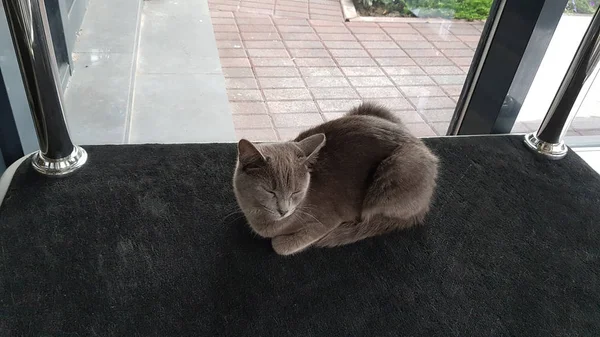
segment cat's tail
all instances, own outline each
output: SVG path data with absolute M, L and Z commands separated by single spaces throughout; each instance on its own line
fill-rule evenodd
M 368 102 L 364 102 L 358 106 L 351 109 L 347 114 L 347 116 L 358 115 L 362 115 L 373 116 L 384 119 L 390 121 L 394 123 L 401 123 L 400 119 L 396 117 L 393 113 L 386 108 L 382 106 L 375 103 Z
M 377 215 L 372 217 L 358 221 L 344 222 L 313 244 L 317 247 L 333 247 L 340 246 L 356 242 L 367 238 L 382 235 L 397 230 L 403 230 L 412 227 L 421 223 L 423 219 L 424 215 L 415 216 L 410 219 L 403 219 L 393 218 L 381 215 Z

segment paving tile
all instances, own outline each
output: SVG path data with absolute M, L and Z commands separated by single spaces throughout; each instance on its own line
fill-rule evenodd
M 318 113 L 317 107 L 314 101 L 310 100 L 301 101 L 293 100 L 291 101 L 268 101 L 267 104 L 269 111 L 274 114 L 283 113 Z
M 446 96 L 445 92 L 441 88 L 437 86 L 400 86 L 399 89 L 403 92 L 406 97 L 425 97 L 442 96 Z
M 376 66 L 376 64 L 374 60 L 370 58 L 350 58 L 342 57 L 338 58 L 336 57 L 335 59 L 338 65 L 342 67 L 349 66 Z
M 444 85 L 440 87 L 450 96 L 458 96 L 460 95 L 462 91 L 463 85 Z
M 301 128 L 298 127 L 294 128 L 277 128 L 275 129 L 279 136 L 279 140 L 282 141 L 289 141 L 294 139 L 302 132 L 306 130 L 306 128 Z
M 323 42 L 319 41 L 308 41 L 304 40 L 300 41 L 286 41 L 288 40 L 284 41 L 286 46 L 291 49 L 310 48 L 316 48 L 320 49 L 324 48 Z
M 353 33 L 358 34 L 378 34 L 385 33 L 383 32 L 385 31 L 378 27 L 369 27 L 358 26 L 354 27 L 348 27 Z
M 423 34 L 427 40 L 432 42 L 443 41 L 460 41 L 457 37 L 452 34 L 448 32 L 449 33 L 443 34 Z
M 256 58 L 252 57 L 250 58 L 251 64 L 255 67 L 294 67 L 295 65 L 291 57 L 289 58 Z
M 379 34 L 365 34 L 359 33 L 361 34 L 355 34 L 356 38 L 360 41 L 389 41 L 390 37 L 387 35 L 383 33 Z
M 462 42 L 458 41 L 438 41 L 433 43 L 437 48 L 442 49 L 465 49 L 469 47 Z
M 332 58 L 295 58 L 294 62 L 295 62 L 298 67 L 329 67 L 334 66 L 336 65 Z
M 254 70 L 257 77 L 288 77 L 299 76 L 297 69 L 293 67 L 255 67 Z
M 255 142 L 274 142 L 278 140 L 277 134 L 273 128 L 254 129 L 240 129 L 236 128 L 235 132 L 238 139 L 246 139 Z
M 451 66 L 455 64 L 449 59 L 444 57 L 420 57 L 418 58 L 413 58 L 413 59 L 418 65 L 423 66 Z
M 437 84 L 428 76 L 392 76 L 392 79 L 396 85 L 401 86 L 432 86 Z
M 459 66 L 467 66 L 467 67 L 471 65 L 472 59 L 471 57 L 453 57 L 449 59 L 455 64 Z
M 262 101 L 262 97 L 259 90 L 255 89 L 228 89 L 227 94 L 230 101 Z
M 225 12 L 211 12 L 210 14 L 212 18 L 233 18 L 233 13 Z
M 339 9 L 335 10 L 325 9 L 316 8 L 312 6 L 311 7 L 310 9 L 311 17 L 315 18 L 316 17 L 321 17 L 321 15 L 325 18 L 329 17 L 334 18 L 341 17 L 342 14 L 340 13 Z
M 216 32 L 214 33 L 216 41 L 236 41 L 238 44 L 241 40 L 241 36 L 239 33 L 235 32 Z
M 481 32 L 478 30 L 472 27 L 467 26 L 463 27 L 458 27 L 454 26 L 449 28 L 449 31 L 456 35 L 471 35 L 480 36 Z
M 513 126 L 511 130 L 511 133 L 523 133 L 521 134 L 528 133 L 533 131 L 535 130 L 531 130 L 525 123 L 520 122 L 516 122 Z
M 368 58 L 369 54 L 364 50 L 360 49 L 331 49 L 330 51 L 332 56 L 337 57 L 359 57 Z
M 281 38 L 278 33 L 274 32 L 269 33 L 259 32 L 242 32 L 241 35 L 243 40 L 252 41 L 268 41 L 281 40 Z
M 459 68 L 455 66 L 424 66 L 421 68 L 423 68 L 425 72 L 431 75 L 451 75 L 464 74 L 464 72 Z
M 402 111 L 392 111 L 393 114 L 397 117 L 404 123 L 423 123 L 425 122 L 421 115 L 414 110 L 404 110 Z
M 396 97 L 398 98 L 378 98 L 374 100 L 375 102 L 384 106 L 393 111 L 410 110 L 414 110 L 413 106 L 411 105 L 409 101 L 404 98 Z M 371 99 L 369 99 L 369 101 L 374 101 Z
M 289 49 L 289 52 L 292 57 L 303 58 L 327 57 L 331 57 L 330 56 L 329 52 L 325 49 L 318 49 L 314 48 L 308 49 L 309 48 L 305 48 L 301 49 Z
M 268 115 L 233 115 L 233 122 L 236 129 L 241 129 L 264 128 L 272 128 L 271 119 Z
M 262 102 L 230 102 L 229 105 L 233 114 L 267 114 L 266 105 Z
M 230 48 L 232 49 L 220 49 L 218 50 L 220 59 L 221 58 L 242 58 L 247 56 L 244 49 L 234 49 Z
M 338 119 L 345 116 L 347 114 L 343 112 L 326 112 L 328 113 L 323 113 L 323 115 L 326 121 L 331 121 L 335 119 Z
M 408 129 L 414 136 L 419 137 L 434 137 L 437 135 L 433 129 L 428 125 L 425 123 L 413 123 L 409 124 L 405 124 Z
M 385 27 L 384 25 L 383 29 L 384 31 L 390 34 L 408 34 L 421 35 L 418 31 L 407 25 L 408 26 L 390 27 Z
M 275 32 L 277 31 L 274 25 L 271 24 L 267 25 L 247 24 L 240 24 L 238 25 L 240 32 Z
M 357 100 L 345 99 L 343 100 L 318 100 L 317 103 L 320 109 L 324 112 L 334 112 L 341 111 L 346 112 L 352 108 L 358 106 L 363 100 Z
M 391 41 L 364 41 L 366 42 L 362 42 L 362 44 L 365 48 L 369 50 L 372 49 L 391 49 L 398 48 L 398 46 L 395 42 Z
M 395 48 L 393 49 L 370 49 L 369 52 L 371 56 L 376 57 L 405 57 L 409 56 L 401 49 L 399 48 Z
M 474 53 L 475 52 L 471 49 L 441 49 L 440 51 L 445 55 L 448 57 L 473 57 Z
M 399 41 L 426 41 L 425 37 L 419 34 L 412 34 L 408 33 L 410 34 L 390 34 L 390 35 L 394 40 Z
M 394 66 L 392 67 L 383 67 L 383 69 L 388 75 L 392 76 L 396 76 L 400 75 L 404 76 L 419 75 L 426 75 L 424 71 L 419 67 L 415 66 Z
M 249 69 L 250 65 L 249 60 L 246 58 L 223 58 L 220 60 L 222 68 L 223 67 L 244 67 L 242 68 L 248 67 Z
M 350 82 L 353 86 L 360 87 L 376 87 L 389 86 L 393 86 L 393 84 L 387 77 L 383 77 L 350 77 L 348 78 Z
M 358 42 L 354 41 L 323 41 L 324 45 L 331 50 L 332 49 L 363 49 L 362 45 Z
M 435 109 L 441 109 L 454 108 L 457 104 L 447 96 L 432 97 L 430 96 L 422 96 L 420 97 L 409 97 L 409 100 L 414 104 L 418 111 L 424 110 Z
M 436 82 L 440 85 L 452 85 L 457 84 L 461 85 L 465 83 L 464 82 L 466 77 L 465 75 L 431 75 L 430 77 Z
M 477 42 L 480 40 L 480 36 L 478 35 L 457 35 L 456 37 L 461 40 L 465 42 Z
M 286 11 L 276 10 L 275 13 L 276 16 L 283 16 L 300 18 L 304 18 L 308 19 L 310 17 L 308 13 L 306 12 L 298 12 Z
M 435 109 L 431 110 L 421 110 L 420 112 L 424 117 L 425 120 L 431 122 L 442 122 L 440 121 L 448 122 L 451 120 L 454 114 L 454 109 Z
M 374 59 L 379 65 L 384 66 L 407 66 L 414 65 L 414 61 L 411 59 L 407 57 L 401 57 L 391 58 L 383 57 L 385 58 L 378 57 Z
M 435 49 L 404 49 L 407 54 L 411 57 L 415 58 L 420 57 L 436 57 L 443 56 L 443 55 L 439 50 Z
M 251 68 L 225 68 L 225 67 L 221 69 L 225 78 L 232 77 L 255 77 Z
M 359 95 L 352 88 L 348 87 L 346 88 L 314 88 L 310 89 L 311 92 L 316 99 L 340 99 L 359 98 Z
M 314 29 L 318 33 L 348 33 L 349 31 L 346 27 L 342 26 L 315 26 Z
M 319 33 L 319 35 L 323 41 L 356 41 L 356 38 L 351 34 L 346 34 L 326 33 Z
M 256 89 L 259 87 L 258 86 L 255 79 L 253 78 L 226 78 L 225 80 L 226 88 L 229 89 Z
M 429 123 L 429 124 L 436 133 L 436 134 L 440 136 L 444 136 L 447 135 L 448 128 L 449 126 L 449 122 L 431 122 L 433 123 Z
M 297 88 L 293 89 L 263 89 L 263 92 L 267 100 L 308 100 L 312 98 L 309 92 L 306 88 Z
M 305 88 L 304 81 L 299 77 L 262 77 L 258 79 L 260 87 L 264 89 L 285 88 Z
M 238 30 L 236 25 L 234 24 L 226 24 L 228 25 L 220 24 L 214 24 L 213 22 L 213 28 L 214 32 L 237 32 Z
M 269 25 L 273 24 L 270 17 L 266 16 L 259 16 L 253 15 L 246 17 L 240 16 L 238 15 L 236 18 L 237 23 L 242 25 L 245 24 Z M 239 13 L 237 14 L 242 14 L 243 13 Z
M 302 41 L 318 41 L 320 37 L 316 34 L 298 33 L 281 33 L 281 35 L 284 41 L 295 41 L 293 40 Z
M 575 130 L 571 129 L 567 131 L 567 136 L 574 136 L 578 135 L 585 136 L 596 136 L 600 135 L 600 129 L 589 129 L 585 130 L 581 129 L 582 130 Z
M 594 129 L 600 129 L 600 117 L 576 117 L 572 122 L 571 126 L 578 131 Z
M 287 57 L 289 56 L 286 50 L 284 49 L 247 49 L 247 52 L 250 57 Z
M 394 87 L 377 87 L 373 88 L 369 87 L 360 87 L 356 88 L 361 98 L 388 98 L 403 97 L 399 90 Z
M 276 9 L 277 14 L 281 14 L 283 12 L 294 12 L 299 14 L 300 15 L 295 15 L 293 16 L 302 17 L 306 17 L 308 13 L 308 6 L 288 6 L 277 4 Z M 296 29 L 291 29 L 286 31 L 288 32 L 294 32 L 305 33 L 309 32 L 312 33 L 312 29 L 309 28 L 311 27 L 301 26 L 303 28 L 308 28 L 308 30 Z M 292 27 L 290 26 L 282 26 L 285 27 Z M 280 31 L 284 31 L 286 30 L 280 30 Z
M 216 41 L 216 44 L 219 49 L 225 49 L 229 48 L 236 49 L 242 49 L 243 47 L 241 40 L 226 40 L 222 41 Z
M 308 113 L 291 113 L 289 114 L 275 114 L 272 116 L 275 127 L 279 128 L 302 127 L 308 127 L 318 125 L 324 121 L 320 114 Z
M 350 87 L 349 82 L 343 77 L 306 77 L 305 79 L 306 83 L 309 88 L 317 88 L 338 87 Z
M 308 21 L 309 20 L 304 19 L 290 18 L 285 18 L 273 17 L 272 19 L 274 23 L 278 26 L 282 26 L 286 25 L 293 26 L 298 26 L 302 25 L 304 26 L 308 26 L 310 25 Z
M 407 49 L 430 49 L 435 47 L 432 43 L 425 41 L 397 41 L 398 45 L 402 48 Z
M 303 68 L 299 68 L 301 74 L 305 77 L 321 77 L 323 76 L 328 77 L 343 76 L 343 75 L 339 68 L 335 67 L 301 67 Z
M 347 76 L 385 76 L 385 75 L 381 70 L 379 67 L 341 67 L 341 69 L 345 74 Z
M 261 49 L 265 48 L 272 49 L 284 49 L 285 47 L 282 41 L 245 41 L 244 43 L 246 48 L 251 49 Z
M 330 22 L 333 21 L 342 21 L 343 19 L 343 18 L 340 12 L 340 15 L 335 17 L 333 16 L 320 15 L 316 14 L 312 14 L 309 16 L 313 19 L 326 20 Z

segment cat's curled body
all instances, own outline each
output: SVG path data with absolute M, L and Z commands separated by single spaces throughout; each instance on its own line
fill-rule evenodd
M 421 140 L 411 135 L 398 119 L 386 109 L 373 104 L 362 104 L 343 117 L 320 125 L 301 133 L 296 139 L 290 142 L 255 145 L 246 140 L 241 140 L 238 145 L 238 161 L 234 176 L 234 191 L 239 204 L 253 230 L 263 237 L 272 238 L 272 245 L 277 254 L 288 255 L 298 252 L 310 246 L 331 247 L 350 243 L 397 229 L 405 229 L 421 222 L 428 211 L 435 188 L 438 169 L 438 160 Z

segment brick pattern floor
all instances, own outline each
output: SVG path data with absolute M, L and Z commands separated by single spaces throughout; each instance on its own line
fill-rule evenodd
M 289 140 L 303 129 L 338 117 L 362 101 L 372 101 L 384 104 L 400 116 L 414 134 L 421 137 L 441 135 L 445 134 L 483 27 L 482 23 L 449 22 L 445 23 L 389 23 L 343 22 L 339 0 L 209 0 L 213 25 L 218 46 L 237 135 L 255 141 Z M 538 127 L 534 123 L 516 123 L 514 132 L 530 132 Z

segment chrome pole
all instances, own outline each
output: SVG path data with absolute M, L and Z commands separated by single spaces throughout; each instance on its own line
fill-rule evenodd
M 32 156 L 32 166 L 41 174 L 57 176 L 73 172 L 86 163 L 87 153 L 81 147 L 74 145 L 70 137 L 63 112 L 62 90 L 58 80 L 58 67 L 52 42 L 45 4 L 45 0 L 2 0 L 20 68 L 38 139 L 40 150 Z
M 537 132 L 525 135 L 525 144 L 531 149 L 551 159 L 561 159 L 567 154 L 568 150 L 563 138 L 567 131 L 575 115 L 573 108 L 578 98 L 579 94 L 585 86 L 591 85 L 588 80 L 594 72 L 600 58 L 600 13 L 596 11 L 561 84 L 544 119 Z

